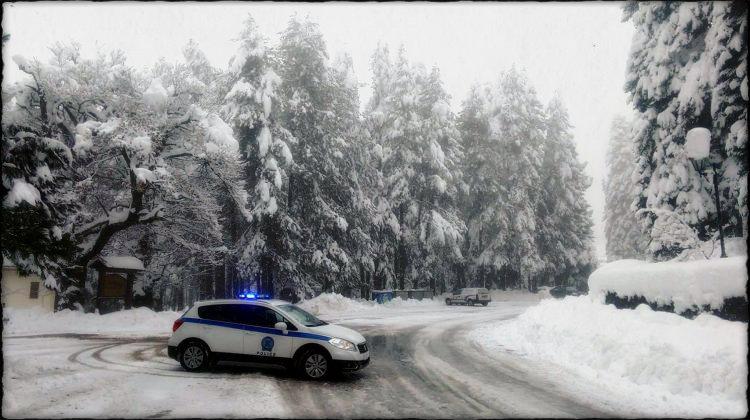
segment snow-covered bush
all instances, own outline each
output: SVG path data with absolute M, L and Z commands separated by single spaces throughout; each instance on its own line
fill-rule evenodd
M 603 302 L 616 302 L 619 306 L 634 307 L 646 301 L 654 307 L 691 315 L 704 311 L 711 311 L 733 319 L 747 320 L 747 302 L 745 292 L 748 277 L 745 256 L 681 262 L 664 262 L 652 263 L 636 260 L 620 260 L 604 265 L 592 273 L 589 278 L 589 294 Z M 724 308 L 727 303 L 740 306 Z

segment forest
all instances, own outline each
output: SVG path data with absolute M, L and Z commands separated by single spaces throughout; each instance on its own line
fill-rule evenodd
M 371 54 L 371 99 L 362 105 L 351 58 L 344 53 L 330 57 L 318 24 L 294 15 L 273 44 L 249 15 L 234 41 L 237 52 L 224 69 L 213 66 L 194 40 L 187 41 L 180 62 L 159 61 L 146 69 L 132 68 L 121 51 L 101 52 L 93 57 L 82 56 L 76 43 L 56 43 L 48 63 L 15 55 L 12 62 L 26 74 L 25 79 L 3 88 L 2 254 L 23 272 L 39 274 L 58 294 L 60 307 L 89 309 L 95 283 L 89 266 L 99 255 L 137 256 L 146 266 L 134 286 L 139 303 L 156 309 L 181 308 L 197 299 L 231 297 L 246 290 L 277 295 L 285 288 L 303 298 L 327 291 L 364 296 L 378 289 L 429 289 L 438 293 L 464 286 L 536 289 L 544 284 L 583 286 L 598 262 L 592 247 L 592 214 L 584 195 L 592 181 L 579 157 L 563 97 L 543 104 L 522 69 L 497 69 L 497 78 L 476 85 L 453 111 L 438 68 L 409 61 L 407 50 L 382 44 Z M 747 236 L 746 109 L 734 105 L 747 99 L 746 43 L 731 40 L 747 31 L 741 3 L 697 3 L 689 17 L 669 3 L 627 3 L 623 15 L 636 26 L 626 88 L 635 111 L 613 124 L 606 182 L 608 258 L 672 259 L 715 237 L 720 223 L 728 236 Z M 721 206 L 725 217 L 718 223 L 712 183 L 702 181 L 701 167 L 691 165 L 681 148 L 687 130 L 699 125 L 711 130 L 713 164 L 703 165 L 721 173 Z

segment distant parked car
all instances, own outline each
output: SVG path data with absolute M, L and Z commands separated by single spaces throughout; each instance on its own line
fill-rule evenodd
M 489 292 L 486 288 L 464 288 L 462 289 L 454 290 L 449 297 L 447 297 L 445 301 L 448 306 L 453 305 L 470 305 L 481 304 L 486 307 L 491 300 Z
M 549 290 L 550 295 L 556 298 L 562 298 L 566 296 L 577 296 L 581 295 L 580 291 L 576 288 L 572 286 L 556 286 Z

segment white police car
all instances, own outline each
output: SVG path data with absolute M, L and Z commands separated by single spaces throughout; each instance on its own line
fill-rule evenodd
M 354 371 L 366 367 L 370 360 L 367 344 L 363 336 L 357 332 L 347 328 L 327 323 L 289 302 L 278 300 L 254 299 L 254 295 L 248 295 L 249 299 L 214 300 L 197 302 L 174 323 L 172 336 L 168 342 L 168 355 L 181 363 L 186 371 L 201 371 L 219 361 L 244 361 L 282 365 L 294 369 L 309 379 L 322 379 L 333 371 Z

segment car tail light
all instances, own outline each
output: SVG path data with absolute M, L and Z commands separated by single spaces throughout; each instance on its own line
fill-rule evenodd
M 180 318 L 175 321 L 173 325 L 173 332 L 174 332 L 185 322 Z

